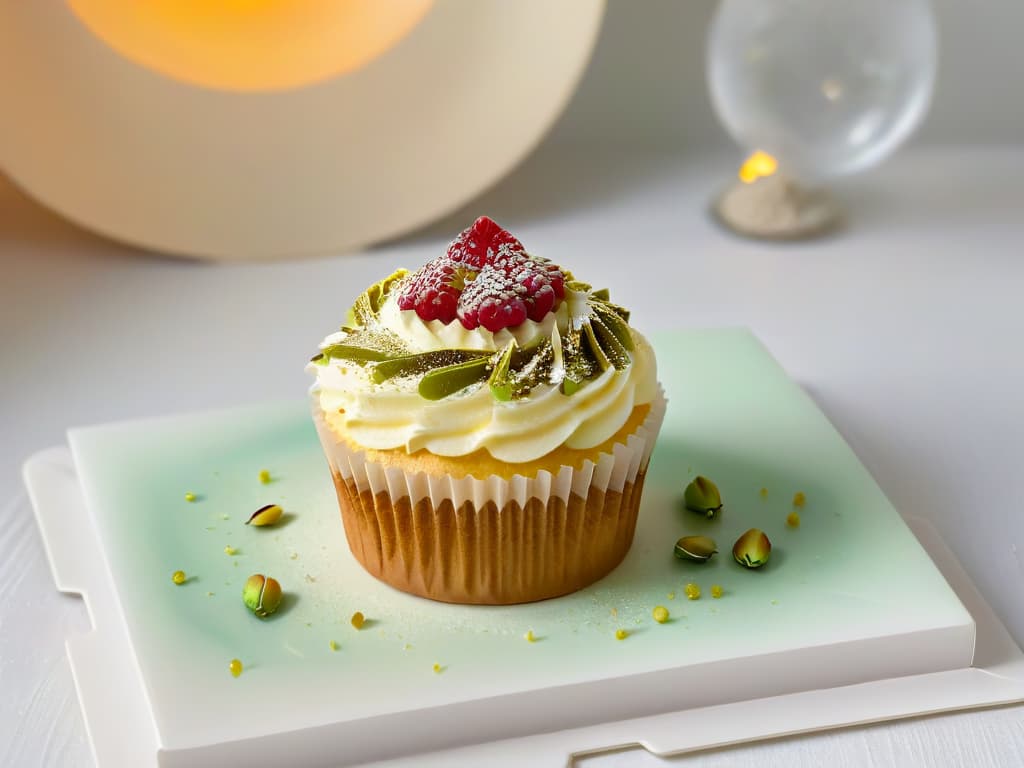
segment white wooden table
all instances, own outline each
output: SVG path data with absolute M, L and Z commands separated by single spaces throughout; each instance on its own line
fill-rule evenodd
M 850 227 L 832 239 L 788 246 L 744 242 L 722 232 L 706 217 L 707 202 L 729 173 L 730 158 L 664 153 L 577 152 L 549 142 L 514 175 L 464 211 L 413 237 L 357 254 L 289 263 L 224 266 L 169 260 L 101 240 L 54 218 L 0 180 L 0 644 L 0 766 L 76 766 L 92 764 L 62 639 L 89 627 L 82 601 L 56 593 L 19 477 L 19 464 L 32 451 L 59 443 L 68 425 L 302 396 L 308 383 L 302 365 L 326 330 L 338 324 L 353 295 L 398 263 L 414 267 L 436 254 L 457 231 L 485 211 L 506 225 L 530 248 L 611 289 L 641 328 L 738 325 L 750 326 L 835 423 L 901 512 L 930 518 L 1015 637 L 1024 641 L 1024 508 L 1024 149 L 916 149 L 844 187 Z M 663 761 L 633 750 L 578 761 L 584 766 L 725 765 L 795 766 L 928 765 L 1016 766 L 1024 764 L 1024 707 L 1009 707 L 805 736 Z

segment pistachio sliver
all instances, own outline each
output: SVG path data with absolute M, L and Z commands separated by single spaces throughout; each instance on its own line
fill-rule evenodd
M 611 367 L 613 364 L 597 339 L 592 323 L 588 319 L 583 325 L 581 329 L 581 347 L 585 349 L 594 360 L 602 371 L 606 370 Z
M 608 288 L 593 290 L 591 294 L 591 298 L 603 301 L 608 301 L 610 298 L 610 293 Z
M 352 345 L 344 344 L 335 344 L 327 347 L 323 348 L 322 354 L 329 358 L 338 358 L 355 362 L 374 362 L 389 359 L 390 356 L 385 352 L 380 350 Z
M 463 362 L 436 369 L 423 376 L 419 383 L 418 390 L 421 397 L 428 400 L 440 400 L 481 380 L 486 376 L 489 363 L 489 357 L 480 357 Z
M 372 324 L 377 318 L 384 299 L 390 291 L 393 285 L 408 274 L 407 270 L 399 269 L 386 278 L 371 285 L 356 299 L 348 313 L 348 325 L 365 326 Z
M 619 314 L 603 303 L 595 303 L 592 305 L 594 313 L 614 335 L 620 344 L 627 350 L 634 350 L 633 338 L 627 323 Z
M 283 513 L 283 509 L 278 504 L 268 504 L 256 510 L 244 524 L 259 527 L 273 525 L 280 519 Z
M 593 316 L 590 324 L 595 338 L 608 359 L 617 370 L 623 370 L 631 364 L 631 359 L 626 349 L 620 342 L 617 337 L 599 317 Z
M 517 347 L 514 337 L 506 346 L 500 354 L 488 379 L 488 383 L 493 396 L 497 401 L 511 401 L 513 394 L 513 378 L 510 371 L 510 364 Z
M 372 368 L 371 379 L 376 383 L 381 383 L 396 376 L 405 375 L 419 374 L 482 357 L 487 357 L 491 353 L 472 350 L 437 350 L 427 352 L 393 357 L 379 362 Z
M 560 392 L 564 395 L 574 395 L 582 386 L 582 381 L 578 381 L 566 375 L 561 381 L 559 386 Z

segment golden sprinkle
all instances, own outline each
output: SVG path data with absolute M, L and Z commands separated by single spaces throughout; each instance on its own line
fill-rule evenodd
M 269 484 L 271 481 L 271 475 L 268 469 L 261 469 L 258 476 L 259 480 L 261 484 Z
M 196 494 L 190 491 L 185 493 L 184 497 L 185 501 L 190 503 L 195 502 L 197 498 Z
M 621 628 L 616 630 L 615 634 L 615 638 L 620 641 L 626 639 L 630 633 L 626 630 Z
M 352 616 L 350 620 L 351 624 L 355 629 L 360 630 L 364 626 L 365 622 L 365 617 L 362 612 L 356 611 Z
M 794 495 L 792 503 L 794 507 L 801 508 L 805 505 L 806 501 L 806 495 L 802 492 L 798 492 Z
M 532 643 L 536 642 L 537 639 L 532 630 L 528 630 L 524 636 L 524 637 L 528 642 Z
M 801 520 L 799 513 L 795 511 L 791 511 L 787 516 L 786 521 L 787 526 L 794 528 L 799 527 Z
M 663 624 L 669 620 L 669 612 L 666 607 L 659 605 L 654 608 L 652 612 L 652 616 L 656 622 Z
M 768 490 L 766 487 L 762 487 L 759 492 L 760 498 L 764 499 L 768 497 Z
M 701 594 L 700 587 L 694 583 L 687 583 L 684 589 L 686 596 L 689 600 L 696 600 L 700 598 Z
M 439 673 L 442 671 L 443 667 L 438 663 L 434 663 L 432 668 L 434 673 Z
M 223 550 L 226 555 L 233 556 L 237 554 L 238 550 L 230 545 L 226 545 Z
M 181 570 L 176 570 L 172 575 L 172 580 L 174 584 L 179 585 L 183 584 L 186 580 L 186 576 L 185 572 Z
M 717 599 L 721 598 L 724 593 L 724 591 L 721 585 L 716 584 L 711 586 L 711 594 L 712 598 Z
M 229 664 L 229 670 L 232 676 L 236 678 L 240 676 L 243 670 L 243 665 L 241 661 L 237 658 L 231 660 Z
M 329 643 L 330 650 L 332 651 L 336 651 L 340 648 L 338 644 L 335 640 L 331 640 Z

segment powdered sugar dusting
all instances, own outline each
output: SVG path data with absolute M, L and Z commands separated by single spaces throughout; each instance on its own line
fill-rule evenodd
M 430 262 L 413 275 L 398 298 L 400 309 L 414 309 L 423 321 L 438 320 L 446 324 L 457 318 L 466 329 L 471 330 L 481 326 L 493 332 L 519 325 L 527 320 L 539 321 L 556 308 L 564 295 L 565 276 L 559 267 L 545 259 L 527 253 L 518 240 L 488 217 L 481 217 L 453 241 L 444 255 Z

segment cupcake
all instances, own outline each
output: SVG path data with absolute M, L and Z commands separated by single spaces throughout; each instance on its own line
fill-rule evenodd
M 507 605 L 569 594 L 603 577 L 622 561 L 632 542 L 646 469 L 665 408 L 651 345 L 629 324 L 629 312 L 554 263 L 528 253 L 516 237 L 482 216 L 438 257 L 413 273 L 400 269 L 358 296 L 342 329 L 326 338 L 308 368 L 317 378 L 310 391 L 313 415 L 335 484 L 347 540 L 352 553 L 372 575 L 398 589 L 442 602 Z

